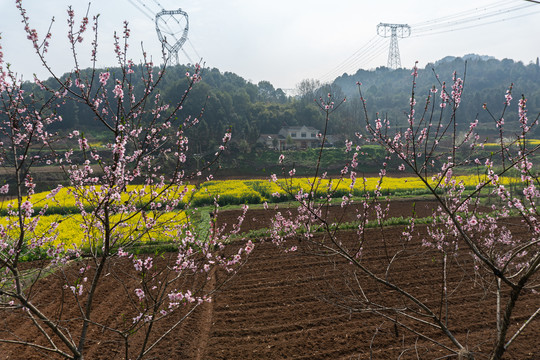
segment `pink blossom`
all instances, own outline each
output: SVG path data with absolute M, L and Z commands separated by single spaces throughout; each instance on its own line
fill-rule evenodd
M 508 106 L 510 103 L 512 99 L 511 91 L 512 89 L 512 84 L 509 89 L 506 92 L 505 96 L 505 100 L 504 104 Z
M 346 152 L 350 152 L 352 149 L 352 141 L 346 140 L 345 142 L 346 148 Z
M 134 268 L 138 271 L 142 271 L 143 269 L 143 263 L 141 259 L 135 259 L 133 260 Z
M 75 84 L 78 88 L 83 89 L 85 88 L 85 85 L 81 82 L 79 78 L 78 78 L 76 79 L 75 80 Z
M 135 323 L 136 323 L 140 321 L 143 316 L 143 313 L 141 313 L 136 317 L 132 318 L 134 324 Z
M 254 247 L 253 241 L 249 240 L 245 247 L 245 250 L 247 254 L 249 254 L 253 251 Z
M 124 93 L 121 85 L 119 84 L 117 84 L 114 89 L 113 91 L 115 98 L 123 99 L 124 95 Z
M 34 211 L 33 208 L 33 204 L 29 201 L 27 200 L 21 204 L 21 209 L 26 217 L 31 217 Z
M 100 73 L 99 78 L 100 83 L 104 86 L 106 85 L 108 80 L 110 77 L 110 73 L 108 72 L 103 72 L 105 73 Z
M 135 293 L 139 299 L 139 301 L 142 301 L 145 297 L 145 292 L 141 289 L 137 288 L 136 290 L 135 288 Z
M 225 134 L 222 140 L 223 143 L 226 143 L 231 140 L 231 138 L 232 134 L 229 132 L 225 133 Z

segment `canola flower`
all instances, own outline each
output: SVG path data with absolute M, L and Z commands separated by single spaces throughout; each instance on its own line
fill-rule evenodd
M 103 233 L 100 229 L 100 224 L 87 224 L 88 219 L 79 214 L 65 215 L 55 214 L 41 216 L 35 227 L 27 228 L 29 238 L 37 239 L 39 245 L 45 248 L 60 248 L 64 250 L 91 249 L 98 249 L 102 243 Z M 113 236 L 116 246 L 123 246 L 127 244 L 137 242 L 141 243 L 150 242 L 170 242 L 180 238 L 183 227 L 187 222 L 187 217 L 184 211 L 169 211 L 171 212 L 140 214 L 118 214 L 111 216 L 110 223 L 119 225 L 113 229 Z M 10 217 L 0 217 L 0 228 L 5 229 L 5 236 L 12 241 L 18 239 L 20 232 L 19 227 L 8 227 L 19 219 Z M 155 226 L 147 228 L 148 218 L 155 220 Z M 25 224 L 29 225 L 33 218 L 27 218 Z
M 379 177 L 368 177 L 366 178 L 358 178 L 353 187 L 351 178 L 335 179 L 326 179 L 300 178 L 294 179 L 286 184 L 283 180 L 274 181 L 275 183 L 294 192 L 301 189 L 305 193 L 310 192 L 314 183 L 313 189 L 316 197 L 324 196 L 328 193 L 333 193 L 333 197 L 351 194 L 355 196 L 360 196 L 366 193 L 373 193 L 376 189 L 379 181 Z M 428 188 L 418 177 L 384 177 L 380 187 L 383 194 L 396 195 L 415 195 L 428 194 Z M 488 182 L 488 178 L 484 175 L 477 176 L 473 175 L 453 176 L 457 183 L 461 182 L 466 189 L 475 189 L 480 182 Z M 511 177 L 501 177 L 500 182 L 503 185 L 512 185 L 521 180 L 519 178 Z M 430 186 L 435 187 L 438 182 L 436 179 L 430 179 Z
M 213 204 L 215 198 L 221 203 L 230 204 L 260 203 L 264 197 L 252 187 L 242 180 L 224 180 L 222 181 L 211 181 L 204 183 L 201 187 L 193 196 L 192 202 L 194 206 L 205 205 Z
M 527 139 L 523 141 L 525 141 L 526 145 L 531 146 L 536 146 L 540 145 L 540 139 Z M 501 147 L 500 142 L 487 142 L 482 145 L 486 148 L 497 148 Z M 506 146 L 510 145 L 512 143 L 516 147 L 524 140 L 518 140 L 518 142 L 510 142 L 509 140 L 503 140 L 503 144 Z
M 328 192 L 335 198 L 349 195 L 358 196 L 375 191 L 379 181 L 379 177 L 358 178 L 353 187 L 351 178 L 325 179 L 302 178 L 278 179 L 274 177 L 269 180 L 214 180 L 203 183 L 198 188 L 193 185 L 187 185 L 171 189 L 165 196 L 169 197 L 187 194 L 180 203 L 184 206 L 189 201 L 192 207 L 214 204 L 215 200 L 221 205 L 287 201 L 299 191 L 307 193 L 313 190 L 315 197 L 325 197 Z M 47 215 L 41 216 L 40 220 L 32 230 L 32 234 L 42 234 L 36 237 L 50 240 L 43 242 L 43 246 L 60 247 L 64 249 L 95 248 L 100 246 L 103 234 L 100 230 L 100 224 L 87 224 L 76 204 L 70 188 L 61 188 L 54 197 L 48 192 L 35 193 L 31 198 L 36 209 L 47 204 Z M 113 235 L 119 245 L 126 243 L 156 241 L 168 242 L 182 237 L 179 228 L 189 220 L 184 211 L 177 209 L 172 211 L 152 211 L 134 214 L 115 214 L 111 219 L 112 223 L 119 223 L 114 229 Z M 425 184 L 415 177 L 384 177 L 380 191 L 384 194 L 403 195 L 428 193 Z M 144 186 L 130 186 L 122 196 L 120 202 L 133 201 L 143 204 L 150 199 L 151 191 L 143 190 Z M 453 178 L 468 189 L 474 189 L 480 182 L 488 180 L 484 175 L 472 176 L 457 176 Z M 501 177 L 500 181 L 501 185 L 514 185 L 520 182 L 520 178 L 508 177 Z M 7 228 L 8 223 L 12 223 L 17 220 L 3 215 L 0 219 L 0 230 Z M 156 226 L 149 229 L 145 228 L 148 222 L 141 217 L 156 217 Z M 16 226 L 4 232 L 13 239 L 18 239 L 18 230 Z M 0 210 L 5 209 L 10 202 L 6 201 L 0 204 Z M 432 186 L 437 185 L 437 178 L 430 181 Z M 30 222 L 34 219 L 30 217 L 25 220 Z M 85 206 L 90 206 L 91 198 Z M 85 233 L 84 228 L 92 229 Z M 141 192 L 143 196 L 137 197 Z
M 180 203 L 183 207 L 189 202 L 193 206 L 213 205 L 215 198 L 220 205 L 256 204 L 267 201 L 276 202 L 287 200 L 287 192 L 294 193 L 301 189 L 305 192 L 310 191 L 314 182 L 315 184 L 316 195 L 322 195 L 328 192 L 345 193 L 351 193 L 356 196 L 375 191 L 379 178 L 375 177 L 357 178 L 355 185 L 351 187 L 352 180 L 348 178 L 338 179 L 325 179 L 301 178 L 265 180 L 214 180 L 203 183 L 198 189 L 193 185 L 186 185 L 172 189 L 165 195 L 170 198 L 176 196 L 184 191 L 186 194 Z M 34 208 L 38 209 L 44 205 L 48 206 L 48 213 L 69 214 L 80 213 L 70 188 L 62 188 L 54 197 L 50 197 L 48 192 L 35 193 L 32 197 Z M 426 185 L 416 177 L 384 177 L 381 186 L 382 193 L 402 195 L 427 193 Z M 137 196 L 145 186 L 137 185 L 132 185 L 123 193 L 119 202 L 130 202 L 134 201 L 138 204 L 144 204 L 151 198 L 151 191 L 145 190 L 143 197 Z M 452 177 L 458 182 L 462 182 L 465 187 L 469 189 L 475 188 L 479 182 L 488 180 L 484 175 L 463 175 Z M 513 177 L 501 177 L 501 185 L 515 185 L 521 179 Z M 9 203 L 15 204 L 15 200 L 0 202 L 0 209 L 5 209 Z M 91 200 L 86 200 L 84 206 L 91 208 Z M 431 185 L 435 185 L 436 181 L 431 179 Z M 28 199 L 24 197 L 23 202 Z
M 70 187 L 62 187 L 54 195 L 49 191 L 35 193 L 31 198 L 35 211 L 47 206 L 47 213 L 64 214 L 72 214 L 80 212 L 80 208 L 76 202 L 76 198 L 73 193 L 74 188 Z M 153 194 L 152 193 L 160 190 L 159 188 L 151 187 L 146 187 L 142 185 L 128 185 L 118 202 L 122 203 L 135 201 L 139 205 L 149 202 Z M 180 187 L 176 186 L 171 189 L 165 194 L 160 197 L 158 196 L 157 201 L 166 196 L 173 196 L 177 197 L 187 187 L 186 193 L 194 192 L 195 186 L 191 185 L 186 185 Z M 95 205 L 91 195 L 82 198 L 82 205 L 87 210 L 93 209 Z M 16 200 L 0 202 L 0 210 L 6 209 L 10 203 L 13 207 L 16 203 Z M 95 186 L 95 193 L 99 193 L 102 187 L 100 186 Z M 22 202 L 29 200 L 29 197 L 23 197 Z M 141 196 L 141 191 L 145 194 Z

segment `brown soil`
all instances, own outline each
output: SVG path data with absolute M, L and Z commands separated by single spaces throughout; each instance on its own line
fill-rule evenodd
M 285 253 L 269 241 L 258 242 L 247 263 L 219 293 L 212 303 L 205 303 L 196 309 L 190 317 L 153 352 L 150 358 L 161 359 L 348 359 L 433 359 L 449 355 L 446 350 L 432 345 L 400 327 L 395 327 L 391 320 L 358 309 L 358 288 L 353 268 L 341 259 L 321 255 L 317 249 L 306 246 L 304 239 L 299 251 Z M 385 271 L 386 252 L 401 251 L 401 257 L 393 266 L 390 276 L 435 309 L 439 309 L 440 291 L 441 263 L 441 258 L 435 251 L 421 246 L 421 237 L 426 235 L 425 228 L 419 226 L 421 235 L 407 245 L 399 241 L 403 227 L 388 228 L 383 237 L 377 229 L 369 230 L 366 237 L 364 261 L 377 271 Z M 449 279 L 449 327 L 461 343 L 466 344 L 482 360 L 493 341 L 494 330 L 495 299 L 488 286 L 478 281 L 470 270 L 472 265 L 470 257 L 464 253 L 449 263 L 452 270 Z M 124 288 L 136 286 L 137 280 L 126 270 L 122 278 L 105 277 L 98 295 L 99 301 L 94 311 L 96 321 L 113 325 L 121 324 L 122 317 L 131 318 L 130 309 L 126 314 Z M 536 319 L 506 353 L 505 359 L 540 359 L 540 319 Z M 33 290 L 34 300 L 48 314 L 58 313 L 62 292 L 58 290 L 63 283 L 56 273 L 40 281 Z M 119 338 L 93 327 L 87 359 L 123 359 Z M 0 315 L 0 337 L 15 336 L 26 339 L 40 338 L 41 334 L 18 313 L 3 310 Z M 511 330 L 515 331 L 540 304 L 539 295 L 525 291 L 513 315 Z M 395 293 L 358 275 L 366 293 L 375 301 L 393 299 L 387 305 L 410 305 L 400 301 Z M 11 345 L 0 345 L 0 359 L 47 359 L 47 354 Z M 269 223 L 271 211 L 253 210 L 248 213 L 242 231 L 256 229 Z M 410 202 L 394 202 L 391 208 L 390 215 L 409 216 L 413 210 Z M 350 245 L 357 240 L 355 231 L 342 231 L 339 236 L 342 243 Z M 110 273 L 119 274 L 132 266 L 123 259 L 111 266 Z M 445 337 L 433 329 L 417 328 L 436 340 L 449 345 Z M 235 222 L 240 211 L 225 211 L 220 214 L 220 221 Z M 63 308 L 65 318 L 76 318 L 77 306 L 69 302 Z M 432 203 L 418 202 L 415 211 L 420 217 L 428 214 Z M 224 280 L 224 273 L 212 273 L 204 286 L 209 287 Z M 155 331 L 159 332 L 176 320 L 172 316 L 167 323 L 157 324 Z M 73 332 L 73 336 L 78 336 L 78 328 L 70 323 L 61 323 Z M 515 232 L 526 234 L 515 221 Z M 341 217 L 340 209 L 336 208 L 332 216 Z M 239 244 L 232 244 L 228 249 L 233 252 Z M 344 216 L 353 217 L 354 211 L 347 211 Z M 135 337 L 133 345 L 137 346 L 141 340 Z M 189 279 L 191 285 L 201 280 Z M 155 266 L 165 265 L 164 259 Z

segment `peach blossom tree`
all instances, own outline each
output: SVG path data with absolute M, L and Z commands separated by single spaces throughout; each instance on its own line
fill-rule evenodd
M 369 312 L 394 325 L 396 335 L 403 329 L 417 339 L 437 349 L 439 358 L 473 359 L 478 358 L 500 359 L 522 333 L 538 321 L 540 307 L 536 306 L 528 310 L 525 318 L 517 319 L 515 313 L 520 300 L 526 297 L 538 299 L 540 259 L 540 210 L 537 203 L 540 196 L 538 171 L 533 165 L 533 159 L 540 146 L 528 140 L 532 129 L 538 125 L 538 116 L 530 120 L 524 95 L 518 101 L 518 112 L 514 114 L 511 129 L 505 125 L 512 117 L 508 110 L 512 100 L 512 85 L 502 99 L 504 106 L 501 115 L 495 117 L 486 103 L 484 109 L 498 131 L 498 148 L 495 152 L 484 149 L 485 142 L 477 132 L 478 120 L 471 122 L 464 131 L 459 131 L 459 109 L 465 81 L 454 73 L 451 83 L 439 82 L 425 92 L 425 97 L 420 98 L 416 84 L 418 72 L 415 64 L 412 74 L 412 86 L 405 127 L 401 129 L 392 128 L 390 119 L 377 115 L 372 119 L 359 82 L 360 97 L 364 110 L 366 132 L 345 142 L 345 151 L 352 154 L 350 162 L 343 167 L 339 176 L 331 176 L 320 169 L 320 160 L 323 155 L 326 130 L 322 134 L 319 160 L 307 187 L 299 189 L 294 182 L 295 169 L 287 167 L 286 156 L 280 156 L 284 178 L 280 181 L 275 174 L 270 180 L 282 185 L 282 190 L 297 201 L 293 211 L 279 208 L 273 221 L 272 240 L 287 251 L 308 251 L 328 258 L 333 267 L 338 264 L 348 270 L 343 276 L 349 290 L 318 295 L 349 312 Z M 398 239 L 388 237 L 392 203 L 384 189 L 384 183 L 391 173 L 413 176 L 422 182 L 433 205 L 429 217 L 422 218 L 413 210 L 412 216 L 402 223 L 402 236 Z M 475 343 L 453 325 L 454 319 L 452 312 L 456 302 L 476 301 L 468 285 L 493 300 L 493 318 L 479 321 L 490 321 L 489 336 Z M 359 162 L 364 144 L 381 146 L 386 152 L 374 190 L 369 190 Z M 399 272 L 405 267 L 426 266 L 425 257 L 433 259 L 426 270 L 440 274 L 439 280 L 422 293 L 416 282 Z M 343 100 L 329 95 L 316 101 L 329 123 L 332 114 Z M 356 241 L 342 241 L 344 219 L 351 213 L 355 216 Z M 466 186 L 462 174 L 466 174 L 476 180 L 475 187 Z M 480 319 L 472 317 L 463 321 L 472 326 Z M 418 354 L 418 344 L 410 344 L 409 350 Z M 367 291 L 367 287 L 380 289 L 374 293 Z M 514 181 L 510 187 L 504 178 Z
M 144 359 L 198 307 L 211 300 L 218 288 L 231 278 L 254 247 L 250 241 L 233 253 L 224 251 L 224 242 L 230 237 L 217 227 L 215 216 L 201 230 L 190 203 L 192 192 L 189 181 L 209 171 L 212 162 L 192 173 L 184 171 L 190 144 L 184 130 L 197 124 L 204 111 L 197 116 L 185 115 L 182 110 L 192 89 L 201 79 L 202 68 L 198 65 L 186 73 L 188 87 L 175 104 L 166 104 L 161 98 L 159 87 L 167 68 L 167 58 L 163 58 L 164 65 L 158 69 L 143 51 L 141 64 L 135 64 L 128 55 L 130 28 L 125 22 L 122 32 L 113 34 L 117 66 L 112 70 L 97 69 L 99 18 L 85 15 L 79 21 L 71 7 L 67 11 L 68 37 L 74 69 L 61 77 L 52 70 L 47 57 L 52 35 L 50 30 L 42 37 L 33 28 L 21 0 L 16 0 L 24 28 L 37 56 L 51 76 L 45 81 L 34 77 L 34 87 L 21 81 L 0 54 L 0 143 L 0 164 L 13 181 L 0 185 L 0 194 L 6 201 L 3 206 L 6 215 L 0 224 L 0 308 L 5 317 L 0 335 L 0 346 L 22 346 L 50 356 L 54 355 L 69 359 L 83 359 L 91 346 L 102 342 L 127 358 Z M 83 131 L 72 129 L 54 132 L 63 121 L 57 110 L 74 102 L 92 112 L 95 121 L 106 134 L 106 145 L 93 145 Z M 66 191 L 77 209 L 68 217 L 80 230 L 72 242 L 58 242 L 61 218 L 45 223 L 49 204 L 59 203 L 59 191 Z M 121 309 L 115 319 L 99 320 L 95 310 L 102 300 L 99 289 L 111 281 L 122 290 Z M 64 174 L 65 181 L 50 192 L 45 206 L 35 195 L 36 182 L 32 176 L 39 166 Z M 57 279 L 58 295 L 52 310 L 39 300 L 40 280 L 45 277 Z M 89 37 L 91 45 L 91 69 L 81 69 L 78 49 Z M 171 252 L 137 253 L 138 245 L 168 241 Z M 24 321 L 40 335 L 32 338 L 11 331 L 9 321 Z M 217 160 L 231 137 L 228 131 L 215 155 Z M 24 263 L 24 258 L 42 258 L 40 262 Z M 218 271 L 228 275 L 215 280 Z

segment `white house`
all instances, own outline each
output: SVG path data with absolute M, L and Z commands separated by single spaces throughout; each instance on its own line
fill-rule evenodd
M 262 134 L 257 141 L 264 143 L 267 147 L 276 149 L 277 150 L 284 150 L 293 148 L 300 149 L 315 148 L 320 146 L 320 138 L 316 135 L 320 134 L 319 130 L 309 126 L 290 126 L 288 127 L 282 127 L 278 134 Z

